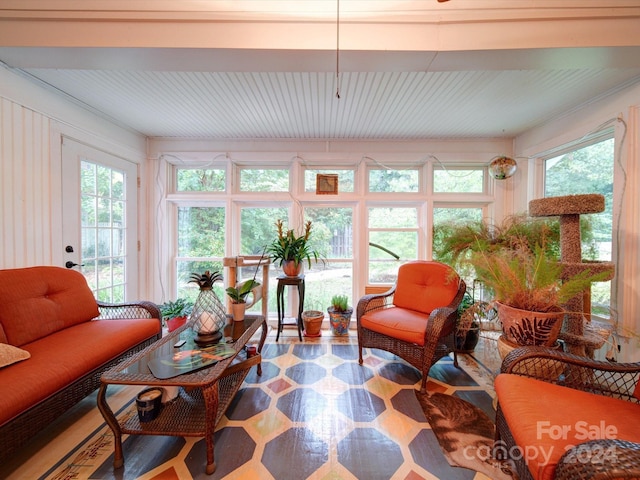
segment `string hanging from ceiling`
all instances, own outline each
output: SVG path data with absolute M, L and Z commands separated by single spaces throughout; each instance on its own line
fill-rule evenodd
M 340 17 L 340 0 L 336 0 L 337 5 L 336 20 L 336 98 L 340 99 L 340 80 L 339 76 L 340 70 Z

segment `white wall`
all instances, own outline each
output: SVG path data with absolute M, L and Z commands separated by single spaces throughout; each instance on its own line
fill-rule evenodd
M 616 151 L 614 194 L 614 236 L 618 241 L 618 249 L 614 247 L 613 258 L 617 266 L 616 277 L 612 282 L 615 298 L 612 306 L 620 324 L 623 335 L 620 361 L 640 361 L 640 256 L 640 153 L 640 85 L 635 85 L 608 97 L 596 100 L 582 108 L 517 137 L 514 143 L 515 154 L 533 158 L 529 163 L 536 164 L 535 158 L 552 151 L 559 146 L 579 140 L 606 125 L 615 129 Z M 541 194 L 541 185 L 528 182 L 528 200 Z M 534 166 L 527 172 L 531 175 L 536 172 Z
M 114 125 L 42 88 L 34 85 L 5 68 L 0 67 L 0 222 L 0 268 L 9 268 L 38 265 L 63 265 L 63 247 L 61 233 L 62 206 L 61 201 L 62 188 L 61 147 L 62 135 L 67 136 L 136 163 L 144 170 L 146 158 L 146 141 L 143 136 Z M 142 184 L 140 202 L 142 215 L 139 222 L 141 239 L 148 238 L 146 198 L 148 189 Z M 145 295 L 146 285 L 142 284 L 140 294 Z M 140 263 L 145 266 L 147 262 L 143 256 Z

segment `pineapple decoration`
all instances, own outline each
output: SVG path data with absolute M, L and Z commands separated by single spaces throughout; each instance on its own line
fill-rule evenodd
M 223 335 L 222 330 L 226 324 L 226 314 L 223 306 L 220 300 L 213 290 L 213 284 L 223 278 L 220 272 L 216 271 L 212 272 L 206 270 L 203 274 L 195 273 L 191 274 L 189 283 L 197 283 L 200 289 L 200 292 L 195 302 L 191 315 L 192 328 L 197 334 L 194 340 L 196 344 L 203 346 L 210 345 L 219 342 Z

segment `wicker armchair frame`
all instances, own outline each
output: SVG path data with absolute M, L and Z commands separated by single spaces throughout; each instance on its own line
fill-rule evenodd
M 459 279 L 458 291 L 450 304 L 433 310 L 427 320 L 423 345 L 407 342 L 363 327 L 360 321 L 361 317 L 367 313 L 382 309 L 394 307 L 393 298 L 396 289 L 395 285 L 387 291 L 382 293 L 365 295 L 359 300 L 356 311 L 359 355 L 359 364 L 363 365 L 363 348 L 375 348 L 384 350 L 399 356 L 421 372 L 422 376 L 421 387 L 421 393 L 426 392 L 426 385 L 430 368 L 439 360 L 450 353 L 454 353 L 454 365 L 458 367 L 457 356 L 455 345 L 455 332 L 458 319 L 458 306 L 461 302 L 467 287 L 463 280 Z
M 8 459 L 15 452 L 46 426 L 55 420 L 61 415 L 100 386 L 100 378 L 103 372 L 150 345 L 162 336 L 161 332 L 141 343 L 140 343 L 68 385 L 66 388 L 30 408 L 9 422 L 0 427 L 0 462 Z M 151 318 L 155 318 L 161 323 L 161 317 L 158 306 L 151 302 L 142 301 L 133 303 L 111 304 L 98 302 L 99 315 L 96 319 L 110 319 Z
M 521 347 L 510 352 L 505 358 L 501 367 L 501 373 L 510 373 L 537 379 L 566 387 L 640 404 L 640 400 L 632 395 L 640 378 L 640 363 L 617 363 L 597 361 L 589 358 L 541 347 Z M 593 440 L 578 445 L 565 453 L 561 458 L 556 469 L 555 480 L 596 479 L 640 479 L 640 444 L 619 440 Z M 498 452 L 509 452 L 516 445 L 499 403 L 496 413 L 496 447 Z M 523 458 L 511 459 L 521 480 L 532 480 L 533 478 Z M 549 376 L 550 371 L 559 372 L 557 376 Z

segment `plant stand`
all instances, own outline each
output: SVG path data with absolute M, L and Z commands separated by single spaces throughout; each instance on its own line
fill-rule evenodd
M 285 316 L 284 294 L 285 286 L 289 286 L 296 287 L 298 292 L 298 312 L 296 320 L 298 331 L 299 340 L 302 341 L 302 336 L 303 324 L 302 315 L 304 308 L 305 284 L 304 275 L 300 275 L 296 277 L 290 277 L 285 275 L 277 276 L 277 291 L 276 295 L 277 303 L 278 325 L 277 329 L 276 342 L 277 342 L 285 324 L 284 314 Z

